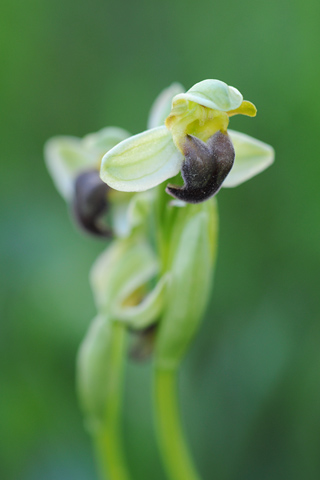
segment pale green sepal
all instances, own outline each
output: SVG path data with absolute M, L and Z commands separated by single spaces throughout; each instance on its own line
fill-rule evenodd
M 58 137 L 53 137 L 46 142 L 44 149 L 44 153 L 46 164 L 57 189 L 64 199 L 69 201 L 72 197 L 74 189 L 74 178 L 82 171 L 92 168 L 98 168 L 98 160 L 94 152 L 84 149 L 82 143 L 81 139 L 69 136 L 60 136 Z
M 185 91 L 184 87 L 178 83 L 174 83 L 162 91 L 156 99 L 153 104 L 151 108 L 148 120 L 148 129 L 150 129 L 163 125 L 166 118 L 170 113 L 172 105 L 172 100 L 174 96 Z
M 274 149 L 269 145 L 245 134 L 230 130 L 228 130 L 228 133 L 234 146 L 235 152 L 235 161 L 231 171 L 223 183 L 222 187 L 235 187 L 251 178 L 264 170 L 274 162 Z
M 196 332 L 209 299 L 217 238 L 217 214 L 215 208 L 216 203 L 210 200 L 197 205 L 188 205 L 180 211 L 185 223 L 182 229 L 178 227 L 181 231 L 179 237 L 175 236 L 176 248 L 170 269 L 171 277 L 167 295 L 166 308 L 160 324 L 156 342 L 155 361 L 156 366 L 165 369 L 175 369 L 181 361 L 189 344 Z M 188 211 L 189 215 L 184 215 Z
M 119 323 L 114 321 L 108 316 L 100 314 L 92 321 L 85 338 L 80 347 L 77 359 L 77 386 L 80 403 L 85 415 L 86 426 L 89 432 L 95 435 L 107 420 L 115 414 L 113 401 L 114 397 L 121 388 L 123 363 L 122 361 L 125 345 L 125 331 Z
M 232 87 L 221 81 L 217 80 L 207 79 L 196 84 L 185 93 L 178 94 L 174 97 L 173 102 L 180 99 L 183 99 L 191 101 L 212 109 L 223 111 L 235 110 L 240 106 L 243 100 L 243 96 L 241 94 L 236 88 Z
M 112 188 L 122 191 L 144 191 L 151 188 L 176 175 L 180 170 L 183 159 L 182 155 L 173 142 L 171 133 L 170 133 L 165 126 L 148 130 L 125 140 L 112 149 L 103 157 L 101 167 L 100 175 L 102 180 Z
M 98 310 L 110 313 L 115 311 L 118 307 L 138 289 L 149 281 L 157 274 L 159 267 L 157 259 L 150 246 L 145 242 L 130 238 L 114 241 L 100 256 L 93 265 L 90 275 L 91 284 Z
M 107 127 L 97 132 L 87 135 L 83 138 L 82 143 L 83 147 L 88 150 L 93 151 L 100 157 L 116 145 L 130 136 L 130 133 L 125 130 L 121 128 L 115 127 Z
M 129 327 L 135 330 L 144 329 L 159 320 L 164 307 L 166 287 L 167 287 L 170 274 L 165 274 L 159 281 L 153 290 L 144 298 L 142 302 L 135 306 L 131 307 L 121 307 L 120 305 L 115 307 L 114 314 L 118 320 L 124 322 Z

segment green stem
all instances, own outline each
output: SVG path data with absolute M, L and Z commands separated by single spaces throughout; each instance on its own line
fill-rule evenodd
M 156 368 L 155 373 L 155 402 L 159 440 L 164 462 L 166 466 L 168 474 L 171 480 L 201 480 L 194 466 L 184 438 L 180 421 L 180 416 L 176 398 L 177 382 L 177 372 L 174 370 L 167 370 Z
M 119 322 L 112 322 L 111 331 L 111 340 L 112 344 L 109 361 L 108 393 L 105 408 L 105 419 L 101 427 L 95 436 L 95 444 L 96 452 L 100 466 L 101 476 L 102 480 L 129 480 L 130 477 L 125 464 L 122 444 L 121 439 L 121 426 L 120 422 L 121 406 L 122 390 L 124 367 L 125 342 L 126 338 L 126 327 Z

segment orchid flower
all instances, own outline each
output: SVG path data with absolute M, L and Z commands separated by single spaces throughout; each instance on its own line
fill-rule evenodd
M 110 204 L 115 200 L 116 205 L 121 207 L 122 196 L 118 194 L 116 198 L 112 198 L 111 189 L 100 180 L 98 172 L 99 172 L 102 155 L 131 134 L 122 129 L 115 127 L 107 127 L 95 133 L 87 135 L 82 139 L 70 136 L 56 136 L 46 142 L 44 151 L 46 163 L 55 185 L 62 197 L 71 205 L 73 216 L 81 228 L 91 235 L 106 237 L 112 236 L 115 230 L 121 232 L 118 226 L 119 222 L 115 222 L 114 214 L 110 225 L 103 220 L 109 209 Z
M 113 235 L 117 237 L 127 237 L 132 229 L 143 221 L 143 213 L 149 201 L 150 196 L 148 192 L 134 196 L 113 190 L 102 181 L 99 176 L 100 165 L 103 154 L 130 135 L 126 130 L 116 127 L 107 127 L 97 132 L 87 135 L 83 138 L 68 136 L 57 136 L 50 139 L 46 142 L 44 151 L 47 167 L 57 189 L 61 195 L 70 206 L 74 217 L 80 227 L 87 233 L 101 237 L 109 237 Z M 106 214 L 109 218 L 105 221 Z M 149 117 L 152 118 L 152 111 Z
M 171 111 L 165 121 L 165 125 L 156 127 L 152 122 L 148 123 L 153 128 L 126 139 L 107 152 L 102 158 L 100 176 L 111 188 L 126 192 L 137 192 L 150 189 L 181 172 L 184 183 L 183 187 L 167 186 L 166 192 L 181 200 L 191 203 L 198 203 L 216 194 L 221 187 L 234 187 L 244 182 L 268 167 L 274 161 L 274 152 L 272 147 L 243 133 L 228 130 L 229 118 L 240 113 L 252 117 L 256 115 L 256 107 L 250 102 L 245 100 L 238 90 L 218 80 L 205 80 L 196 84 L 185 93 L 179 92 L 172 99 Z M 160 106 L 163 113 L 166 109 L 163 104 L 171 102 L 169 93 Z
M 50 139 L 46 142 L 44 151 L 46 163 L 55 185 L 60 194 L 66 201 L 70 201 L 73 196 L 75 188 L 75 181 L 78 175 L 89 170 L 95 170 L 99 171 L 101 160 L 104 153 L 109 150 L 123 140 L 131 136 L 128 132 L 120 128 L 114 127 L 107 127 L 95 133 L 89 134 L 82 138 L 71 136 L 57 136 Z

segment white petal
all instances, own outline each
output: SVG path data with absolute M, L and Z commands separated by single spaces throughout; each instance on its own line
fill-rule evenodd
M 111 188 L 122 191 L 144 191 L 153 187 L 174 176 L 179 172 L 183 160 L 183 156 L 175 146 L 172 139 L 171 133 L 170 133 L 165 126 L 149 130 L 125 140 L 109 151 L 102 159 L 100 175 L 103 181 L 107 183 Z
M 55 137 L 47 141 L 45 145 L 44 152 L 47 167 L 52 177 L 57 189 L 66 200 L 70 200 L 73 194 L 74 184 L 74 180 L 77 174 L 86 169 L 97 167 L 97 159 L 95 155 L 83 148 L 81 140 L 79 138 L 68 136 L 61 136 L 59 137 Z
M 233 167 L 223 184 L 223 187 L 234 187 L 248 180 L 264 170 L 274 162 L 274 150 L 271 146 L 245 134 L 230 130 L 228 130 L 229 135 L 235 148 L 235 162 Z
M 173 83 L 173 84 L 161 92 L 154 102 L 151 108 L 148 121 L 148 129 L 150 129 L 163 125 L 166 118 L 169 114 L 171 110 L 172 104 L 172 100 L 174 96 L 185 91 L 182 85 L 178 83 Z
M 184 99 L 192 101 L 209 108 L 221 111 L 226 111 L 233 110 L 239 107 L 243 101 L 243 97 L 239 91 L 235 88 L 230 86 L 223 82 L 218 80 L 207 79 L 196 84 L 185 93 L 178 94 L 174 97 L 173 101 Z

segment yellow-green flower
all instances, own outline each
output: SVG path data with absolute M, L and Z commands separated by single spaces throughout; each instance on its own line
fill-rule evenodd
M 46 164 L 56 187 L 59 192 L 65 200 L 70 201 L 73 197 L 75 186 L 75 180 L 81 173 L 94 169 L 99 170 L 102 157 L 104 154 L 120 142 L 130 136 L 129 132 L 117 127 L 107 127 L 95 133 L 89 134 L 82 138 L 70 136 L 57 136 L 50 139 L 46 142 L 44 151 L 45 155 Z
M 122 191 L 145 191 L 175 176 L 181 171 L 185 184 L 183 188 L 168 186 L 167 192 L 181 199 L 194 203 L 204 200 L 217 192 L 221 186 L 233 187 L 249 179 L 266 168 L 273 162 L 274 152 L 272 147 L 247 135 L 227 129 L 230 117 L 237 114 L 256 116 L 256 108 L 252 103 L 245 101 L 238 90 L 218 80 L 205 80 L 196 84 L 185 93 L 180 92 L 173 97 L 170 114 L 165 121 L 165 125 L 150 129 L 123 141 L 106 153 L 102 159 L 100 175 L 103 181 L 113 188 Z M 191 190 L 202 192 L 203 199 L 182 198 L 177 190 L 187 193 Z M 162 111 L 166 110 L 162 104 Z
M 119 216 L 115 217 L 109 208 L 113 200 L 110 188 L 101 181 L 99 174 L 101 159 L 104 153 L 129 136 L 130 134 L 121 128 L 113 127 L 107 127 L 95 133 L 87 135 L 83 138 L 68 136 L 56 136 L 46 142 L 44 151 L 46 163 L 55 185 L 62 197 L 70 204 L 74 218 L 79 226 L 86 232 L 92 235 L 103 237 L 111 236 L 115 232 L 120 233 L 119 227 L 120 221 L 115 223 L 114 219 L 118 220 Z M 127 205 L 128 199 L 116 199 L 117 209 L 122 212 L 124 200 Z M 112 221 L 106 222 L 105 218 L 108 212 L 113 216 Z M 115 192 L 117 197 L 124 195 Z

